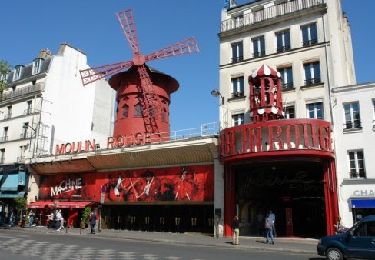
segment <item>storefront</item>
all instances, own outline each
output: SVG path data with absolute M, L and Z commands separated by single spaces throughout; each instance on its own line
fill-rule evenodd
M 183 143 L 171 148 L 171 144 L 159 144 L 157 148 L 136 152 L 125 152 L 120 149 L 104 151 L 97 154 L 81 154 L 79 159 L 71 159 L 67 160 L 62 156 L 62 161 L 55 157 L 53 162 L 41 162 L 29 165 L 32 171 L 39 175 L 38 200 L 29 203 L 29 208 L 36 210 L 42 225 L 46 225 L 48 216 L 54 209 L 62 209 L 63 216 L 68 222 L 68 226 L 79 226 L 82 212 L 85 207 L 90 207 L 98 210 L 102 228 L 166 231 L 176 232 L 193 231 L 214 233 L 214 169 L 215 139 L 210 138 L 203 142 L 196 140 L 189 144 Z
M 16 222 L 19 216 L 17 216 L 18 212 L 16 211 L 14 198 L 21 198 L 25 197 L 27 186 L 27 173 L 24 165 L 18 164 L 13 164 L 11 165 L 4 165 L 0 166 L 0 225 L 5 223 L 8 224 L 12 221 L 12 224 L 16 224 Z
M 351 226 L 362 218 L 369 215 L 375 215 L 375 185 L 371 183 L 367 183 L 366 184 L 367 180 L 363 179 L 356 180 L 348 179 L 344 180 L 342 185 L 340 185 L 341 197 L 340 206 L 341 206 L 340 210 L 342 218 L 340 223 L 346 227 Z

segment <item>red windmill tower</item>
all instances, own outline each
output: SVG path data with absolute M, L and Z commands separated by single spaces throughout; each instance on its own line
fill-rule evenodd
M 169 112 L 170 94 L 178 89 L 178 84 L 176 80 L 169 76 L 156 71 L 151 71 L 145 63 L 157 59 L 197 52 L 199 51 L 196 40 L 192 37 L 147 55 L 143 55 L 140 51 L 136 28 L 131 9 L 116 13 L 117 18 L 130 45 L 133 55 L 132 60 L 88 69 L 80 71 L 83 85 L 86 85 L 97 80 L 104 78 L 109 79 L 109 83 L 113 89 L 117 92 L 116 100 L 118 104 L 118 109 L 114 129 L 114 136 L 136 136 L 139 134 L 145 134 L 148 138 L 161 133 L 169 139 Z

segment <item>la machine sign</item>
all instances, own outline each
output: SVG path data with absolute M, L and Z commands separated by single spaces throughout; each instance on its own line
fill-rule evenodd
M 149 144 L 153 141 L 154 142 L 163 142 L 163 139 L 160 134 L 137 133 L 133 135 L 125 136 L 121 135 L 116 137 L 108 137 L 106 145 L 106 148 L 109 149 L 121 148 L 135 146 Z M 85 152 L 95 151 L 99 145 L 101 147 L 98 143 L 97 145 L 94 138 L 93 140 L 89 140 L 74 142 L 69 142 L 64 144 L 60 144 L 56 145 L 55 150 L 55 155 L 59 155 L 74 154 L 78 153 Z

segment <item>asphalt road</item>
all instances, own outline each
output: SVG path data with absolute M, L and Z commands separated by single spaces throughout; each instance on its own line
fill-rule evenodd
M 312 260 L 324 259 L 315 255 L 311 255 L 283 252 L 262 251 L 256 250 L 233 248 L 224 248 L 207 246 L 178 245 L 163 243 L 151 242 L 122 239 L 99 238 L 94 235 L 84 235 L 80 236 L 68 235 L 61 233 L 56 234 L 32 233 L 23 233 L 12 230 L 0 230 L 0 259 L 5 260 L 42 259 L 60 260 L 65 259 L 96 259 L 100 260 L 111 259 L 116 259 L 135 260 L 139 259 L 150 260 L 157 260 L 161 259 L 174 260 L 190 259 L 193 260 L 228 260 L 240 259 L 283 260 L 295 260 L 299 259 Z

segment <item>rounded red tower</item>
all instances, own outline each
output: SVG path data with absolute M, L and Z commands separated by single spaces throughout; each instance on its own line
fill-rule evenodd
M 179 85 L 176 79 L 170 76 L 150 68 L 146 65 L 144 65 L 151 79 L 153 92 L 152 103 L 153 103 L 152 110 L 154 111 L 148 111 L 148 115 L 152 117 L 156 126 L 158 131 L 150 134 L 146 129 L 147 123 L 144 114 L 142 103 L 143 93 L 142 94 L 141 80 L 136 66 L 134 65 L 126 71 L 117 74 L 111 77 L 109 81 L 110 86 L 117 92 L 116 98 L 117 106 L 113 137 L 124 136 L 138 138 L 139 135 L 152 139 L 153 135 L 164 138 L 163 140 L 169 139 L 170 128 L 169 127 L 169 113 L 170 95 L 178 89 Z

